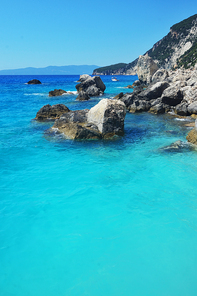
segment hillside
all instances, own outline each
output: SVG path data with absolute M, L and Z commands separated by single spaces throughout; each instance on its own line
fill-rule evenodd
M 164 37 L 156 43 L 155 43 L 151 49 L 146 52 L 159 65 L 159 67 L 166 69 L 171 69 L 179 67 L 189 68 L 197 63 L 197 14 L 196 14 L 174 25 L 170 28 L 170 32 Z M 112 75 L 116 75 L 120 74 L 127 75 L 136 73 L 136 67 L 138 59 L 128 64 L 124 64 L 124 67 L 118 67 L 119 64 L 114 65 L 106 67 L 95 69 L 93 73 L 95 74 Z
M 87 74 L 91 74 L 95 68 L 95 67 L 99 67 L 95 65 L 72 65 L 70 66 L 50 66 L 43 68 L 35 68 L 31 67 L 18 69 L 8 70 L 2 70 L 0 71 L 0 75 L 76 75 Z

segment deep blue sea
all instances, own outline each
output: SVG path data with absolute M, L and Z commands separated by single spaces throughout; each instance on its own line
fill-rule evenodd
M 52 98 L 48 96 L 48 91 L 61 88 L 67 91 L 76 91 L 75 86 L 79 76 L 0 76 L 0 205 L 0 296 L 197 296 L 197 151 L 187 149 L 176 152 L 170 151 L 166 152 L 161 148 L 179 140 L 184 141 L 189 130 L 184 121 L 169 115 L 153 115 L 149 113 L 132 114 L 127 112 L 125 120 L 125 135 L 115 140 L 91 141 L 80 141 L 66 140 L 61 136 L 50 137 L 44 132 L 52 123 L 42 123 L 34 121 L 37 111 L 44 105 L 62 103 L 72 110 L 91 108 L 103 98 L 110 98 L 122 91 L 128 91 L 124 87 L 136 80 L 137 76 L 119 76 L 119 82 L 111 82 L 111 76 L 101 76 L 107 87 L 104 96 L 93 98 L 87 102 L 76 102 L 76 94 Z M 34 78 L 41 79 L 42 85 L 27 85 L 26 82 Z

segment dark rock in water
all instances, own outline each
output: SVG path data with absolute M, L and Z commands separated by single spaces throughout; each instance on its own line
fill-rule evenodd
M 64 90 L 60 89 L 54 89 L 54 90 L 49 92 L 49 96 L 61 96 L 63 94 L 68 93 Z
M 35 119 L 40 121 L 49 120 L 54 120 L 60 118 L 61 115 L 70 111 L 65 105 L 61 104 L 52 105 L 52 106 L 48 104 L 44 106 L 38 111 Z
M 182 152 L 191 150 L 193 147 L 189 144 L 186 142 L 184 142 L 179 140 L 175 142 L 168 146 L 164 147 L 159 150 L 161 150 L 165 152 Z
M 181 103 L 182 99 L 183 99 L 183 94 L 179 87 L 175 85 L 171 85 L 171 86 L 165 89 L 163 93 L 161 99 L 162 97 L 162 102 L 166 104 L 171 106 L 175 106 Z
M 129 112 L 133 113 L 137 112 L 141 112 L 148 111 L 150 109 L 151 105 L 151 103 L 145 100 L 137 100 L 135 99 L 132 104 L 128 107 L 129 111 Z
M 154 105 L 150 108 L 149 112 L 152 113 L 157 114 L 161 114 L 165 113 L 165 105 L 161 103 L 159 103 Z
M 33 79 L 29 81 L 28 80 L 27 84 L 41 84 L 41 82 L 40 81 L 36 79 Z
M 122 96 L 119 98 L 120 101 L 124 103 L 127 108 L 128 108 L 128 106 L 132 104 L 135 97 L 133 94 L 126 94 Z
M 106 88 L 105 84 L 104 84 L 99 76 L 96 76 L 92 77 L 88 75 L 82 75 L 83 77 L 80 76 L 80 83 L 76 85 L 76 88 L 78 92 L 84 91 L 85 92 L 90 96 L 97 96 L 104 93 L 104 92 Z
M 89 110 L 87 109 L 83 110 L 71 111 L 61 116 L 60 119 L 56 120 L 52 129 L 56 129 L 56 128 L 68 138 L 71 139 L 95 139 L 110 138 L 116 135 L 122 135 L 124 131 L 124 120 L 126 112 L 125 105 L 121 101 L 112 99 L 112 100 L 107 99 L 103 99 L 95 106 Z
M 90 97 L 86 92 L 82 91 L 81 91 L 77 97 L 76 100 L 82 101 L 86 101 L 90 99 Z
M 176 105 L 175 109 L 175 113 L 178 115 L 182 116 L 186 116 L 189 115 L 188 108 L 188 103 L 186 102 L 181 102 L 180 104 Z
M 121 93 L 120 93 L 113 98 L 113 99 L 117 99 L 117 100 L 121 99 L 124 95 L 122 91 Z

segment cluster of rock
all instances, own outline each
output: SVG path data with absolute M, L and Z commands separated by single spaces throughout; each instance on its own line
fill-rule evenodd
M 163 113 L 171 111 L 180 116 L 197 115 L 197 64 L 195 68 L 186 70 L 184 69 L 180 69 L 176 71 L 168 71 L 164 69 L 159 69 L 156 71 L 152 71 L 152 65 L 148 56 L 147 63 L 143 61 L 139 77 L 142 79 L 135 83 L 136 86 L 134 88 L 133 93 L 120 94 L 115 98 L 124 102 L 127 108 L 131 112 L 137 112 L 148 111 L 156 114 Z
M 106 88 L 105 84 L 103 82 L 99 76 L 96 76 L 92 77 L 86 74 L 82 75 L 81 75 L 79 80 L 79 84 L 76 85 L 76 88 L 79 94 L 80 95 L 76 98 L 79 100 L 87 100 L 91 97 L 94 96 L 98 96 L 103 94 Z
M 43 120 L 47 120 L 56 119 L 54 124 L 50 131 L 52 132 L 55 130 L 59 132 L 64 134 L 68 139 L 105 139 L 110 138 L 116 135 L 123 135 L 124 131 L 124 121 L 126 113 L 126 109 L 124 103 L 118 100 L 108 99 L 102 99 L 99 103 L 89 110 L 89 109 L 80 110 L 74 111 L 70 111 L 65 105 L 61 104 L 53 105 L 54 106 L 47 105 L 41 108 L 38 112 L 35 119 L 43 121 Z

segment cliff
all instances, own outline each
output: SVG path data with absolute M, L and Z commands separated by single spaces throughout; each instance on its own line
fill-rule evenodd
M 145 53 L 144 55 L 148 54 L 158 65 L 161 68 L 167 69 L 171 69 L 183 67 L 187 69 L 188 68 L 194 66 L 197 62 L 197 14 L 196 14 L 174 25 L 170 28 L 170 32 L 160 40 L 154 44 L 152 48 Z M 137 59 L 132 62 L 128 64 L 118 64 L 100 68 L 95 69 L 93 73 L 95 75 L 129 75 L 136 74 L 136 67 L 138 59 Z

